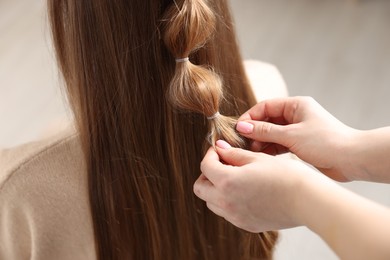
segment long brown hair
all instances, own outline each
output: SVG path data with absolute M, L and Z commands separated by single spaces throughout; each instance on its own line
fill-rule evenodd
M 49 14 L 58 63 L 66 83 L 68 96 L 76 118 L 87 166 L 90 200 L 98 259 L 270 259 L 277 236 L 275 232 L 249 234 L 234 227 L 208 210 L 204 203 L 195 197 L 192 192 L 193 184 L 200 173 L 199 167 L 207 134 L 213 130 L 211 139 L 222 138 L 241 144 L 239 139 L 231 126 L 233 121 L 228 116 L 236 116 L 242 113 L 256 102 L 246 79 L 238 49 L 226 0 L 48 0 Z M 189 54 L 191 62 L 175 64 L 175 58 L 184 58 Z M 224 115 L 211 120 L 205 119 L 218 111 Z

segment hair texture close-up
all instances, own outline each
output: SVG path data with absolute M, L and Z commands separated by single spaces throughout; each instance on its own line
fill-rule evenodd
M 96 252 L 99 259 L 271 259 L 277 238 L 277 232 L 250 234 L 235 227 L 210 211 L 205 204 L 193 194 L 193 184 L 200 174 L 200 165 L 206 143 L 214 144 L 217 139 L 224 139 L 235 146 L 243 147 L 246 143 L 235 131 L 235 119 L 256 103 L 255 99 L 245 74 L 235 35 L 227 0 L 95 0 L 91 1 L 69 0 L 48 0 L 48 8 L 57 60 L 63 77 L 68 98 L 73 110 L 84 154 L 88 176 L 89 196 L 95 240 Z

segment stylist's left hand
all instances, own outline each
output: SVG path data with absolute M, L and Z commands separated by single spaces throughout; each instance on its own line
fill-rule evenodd
M 237 148 L 233 148 L 227 143 L 223 141 L 217 141 L 217 152 L 213 148 L 209 149 L 201 164 L 202 173 L 194 185 L 194 193 L 207 203 L 208 208 L 215 213 L 238 227 L 251 232 L 261 232 L 287 228 L 302 225 L 298 217 L 296 204 L 305 202 L 304 188 L 307 179 L 312 179 L 313 175 L 319 175 L 306 165 L 298 161 L 273 156 L 262 153 L 257 153 Z

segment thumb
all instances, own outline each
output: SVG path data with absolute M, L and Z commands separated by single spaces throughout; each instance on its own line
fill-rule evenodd
M 236 130 L 242 135 L 246 137 L 260 142 L 275 143 L 283 146 L 287 146 L 288 141 L 288 137 L 286 135 L 286 129 L 288 126 L 279 125 L 267 122 L 261 121 L 256 121 L 250 120 L 248 121 L 240 121 L 237 123 Z
M 236 166 L 242 166 L 250 163 L 254 161 L 256 153 L 238 148 L 235 148 L 231 147 L 228 143 L 222 140 L 218 140 L 216 143 L 216 149 L 219 156 L 222 161 L 229 165 Z

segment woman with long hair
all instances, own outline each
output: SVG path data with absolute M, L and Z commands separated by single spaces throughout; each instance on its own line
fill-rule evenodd
M 193 185 L 200 172 L 200 163 L 206 148 L 221 138 L 236 146 L 245 147 L 248 142 L 234 131 L 235 118 L 255 104 L 256 100 L 247 80 L 236 42 L 232 21 L 226 0 L 96 0 L 90 1 L 68 0 L 48 0 L 49 17 L 58 64 L 64 80 L 67 95 L 74 114 L 76 130 L 61 134 L 54 138 L 2 152 L 0 158 L 0 259 L 216 259 L 271 259 L 277 232 L 253 234 L 242 231 L 212 213 L 193 193 Z

